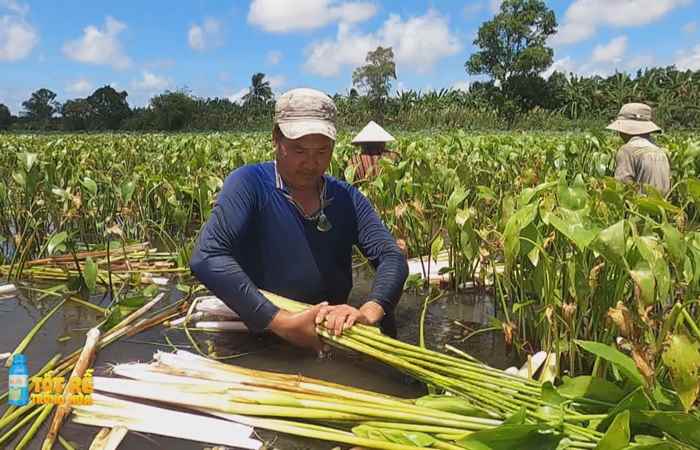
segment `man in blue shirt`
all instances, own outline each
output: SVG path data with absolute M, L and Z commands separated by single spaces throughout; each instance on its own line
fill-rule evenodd
M 327 95 L 313 89 L 294 89 L 281 96 L 276 103 L 273 139 L 276 150 L 275 161 L 243 166 L 233 171 L 227 178 L 210 216 L 202 230 L 190 263 L 194 275 L 209 289 L 239 315 L 246 325 L 254 332 L 270 331 L 296 345 L 320 350 L 322 345 L 315 331 L 316 324 L 324 323 L 327 328 L 337 335 L 357 323 L 380 325 L 387 334 L 394 334 L 393 311 L 400 298 L 408 270 L 406 258 L 366 197 L 354 187 L 327 174 L 336 138 L 335 120 L 337 112 L 335 105 Z M 355 244 L 376 269 L 372 292 L 359 309 L 346 304 L 352 285 L 352 253 Z M 294 314 L 278 309 L 257 290 L 266 290 L 285 297 L 316 305 L 305 312 Z

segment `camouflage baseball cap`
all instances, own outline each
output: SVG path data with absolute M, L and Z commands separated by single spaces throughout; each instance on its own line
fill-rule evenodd
M 276 100 L 274 120 L 284 135 L 290 139 L 297 139 L 308 134 L 321 134 L 336 141 L 336 129 L 335 125 L 337 109 L 331 98 L 318 90 L 306 88 L 299 88 L 288 91 Z
M 607 129 L 617 131 L 629 135 L 643 135 L 662 130 L 652 120 L 652 108 L 646 104 L 640 103 L 628 103 L 622 107 L 615 121 L 610 124 Z

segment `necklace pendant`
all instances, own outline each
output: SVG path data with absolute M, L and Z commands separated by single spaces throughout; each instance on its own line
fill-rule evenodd
M 331 230 L 332 229 L 332 225 L 326 216 L 323 212 L 321 212 L 318 218 L 317 223 L 317 230 L 321 232 L 327 232 Z

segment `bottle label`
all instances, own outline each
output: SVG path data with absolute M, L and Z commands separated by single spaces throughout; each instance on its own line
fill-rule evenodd
M 22 397 L 22 390 L 28 388 L 28 375 L 9 375 L 9 388 L 8 397 L 10 401 L 20 401 Z

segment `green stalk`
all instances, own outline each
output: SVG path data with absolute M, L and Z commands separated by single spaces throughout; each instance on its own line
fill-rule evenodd
M 379 428 L 385 428 L 406 431 L 415 431 L 427 433 L 463 434 L 470 432 L 472 430 L 467 429 L 427 425 L 391 422 L 371 421 L 361 423 L 367 425 Z M 482 429 L 488 429 L 493 428 L 484 426 Z
M 408 362 L 398 357 L 378 351 L 372 348 L 351 339 L 342 336 L 336 337 L 322 330 L 320 334 L 327 339 L 338 342 L 349 348 L 373 357 L 397 368 L 406 371 L 410 374 L 418 377 L 423 380 L 428 380 L 432 383 L 459 394 L 471 394 L 480 401 L 495 408 L 495 411 L 500 411 L 499 416 L 503 417 L 505 413 L 513 413 L 520 409 L 520 406 L 512 402 L 502 401 L 496 401 L 492 392 L 488 392 L 487 395 L 480 395 L 476 389 L 467 392 L 463 386 L 455 380 L 439 375 Z
M 250 395 L 241 397 L 249 401 L 257 401 L 264 404 L 254 406 L 271 406 L 270 411 L 280 410 L 280 416 L 282 411 L 291 413 L 288 417 L 295 417 L 294 414 L 303 415 L 308 410 L 315 410 L 353 414 L 359 417 L 375 417 L 398 420 L 410 423 L 419 423 L 437 425 L 460 428 L 467 427 L 472 423 L 496 426 L 501 423 L 494 420 L 453 415 L 454 418 L 437 417 L 439 412 L 435 412 L 416 407 L 399 410 L 381 407 L 377 405 L 365 406 L 356 403 L 332 401 L 310 400 L 298 399 L 294 406 L 288 407 L 289 401 L 282 396 L 277 404 L 273 396 L 259 396 L 254 392 Z M 301 411 L 294 411 L 301 407 Z M 240 399 L 236 395 L 236 400 Z
M 12 413 L 9 414 L 0 421 L 0 430 L 6 427 L 11 424 L 25 413 L 34 407 L 33 403 L 28 403 L 28 404 L 18 408 L 15 408 Z
M 689 313 L 688 312 L 686 308 L 682 308 L 682 313 L 688 326 L 694 333 L 699 340 L 700 338 L 700 328 Z
M 517 376 L 505 373 L 504 371 L 492 368 L 483 364 L 464 360 L 429 350 L 420 348 L 389 337 L 382 334 L 373 333 L 362 326 L 355 326 L 344 334 L 348 337 L 354 338 L 358 335 L 371 339 L 375 342 L 380 342 L 393 348 L 406 350 L 412 352 L 416 352 L 433 361 L 447 365 L 453 365 L 457 367 L 462 367 L 468 370 L 473 370 L 485 375 L 493 375 L 500 378 L 511 380 L 519 384 L 527 385 L 541 389 L 541 384 L 537 381 L 521 378 Z
M 485 385 L 499 385 L 508 389 L 520 390 L 538 396 L 541 394 L 541 388 L 535 388 L 527 385 L 521 382 L 514 382 L 509 378 L 502 377 L 489 374 L 487 379 L 481 370 L 475 370 L 468 366 L 451 366 L 444 361 L 440 361 L 431 355 L 425 354 L 415 351 L 408 351 L 394 348 L 393 353 L 403 356 L 408 360 L 415 364 L 444 371 L 449 375 L 453 375 L 457 374 L 461 375 L 470 382 L 481 383 Z M 354 336 L 351 338 L 371 346 L 376 347 L 384 351 L 391 352 L 393 347 L 361 336 Z
M 58 435 L 58 440 L 65 450 L 76 450 L 76 448 L 74 447 L 60 435 Z
M 18 407 L 14 405 L 10 405 L 5 411 L 1 417 L 0 418 L 0 423 L 8 416 L 14 412 L 17 408 Z M 1 429 L 1 425 L 0 427 Z
M 75 297 L 70 297 L 69 299 L 70 301 L 75 303 L 86 307 L 92 309 L 97 312 L 104 316 L 108 314 L 109 310 L 107 308 L 103 308 Z
M 36 408 L 33 412 L 29 414 L 25 417 L 17 424 L 0 438 L 0 444 L 2 444 L 10 439 L 17 431 L 23 427 L 35 416 L 42 412 L 42 408 Z
M 250 418 L 237 415 L 213 413 L 214 415 L 246 425 L 282 433 L 309 438 L 341 443 L 360 447 L 377 449 L 382 450 L 418 450 L 419 447 L 410 446 L 363 438 L 330 428 L 318 427 L 311 428 L 300 426 L 294 422 L 271 419 Z
M 38 430 L 46 419 L 55 405 L 51 404 L 46 404 L 48 405 L 44 405 L 40 408 L 42 412 L 37 418 L 31 427 L 20 442 L 15 448 L 15 450 L 21 450 L 33 439 L 36 434 Z
M 38 322 L 30 331 L 25 337 L 7 360 L 4 366 L 8 368 L 12 366 L 12 361 L 15 355 L 23 352 L 37 333 L 38 333 L 41 328 L 49 319 L 55 313 L 60 309 L 66 301 L 66 299 L 63 299 Z

